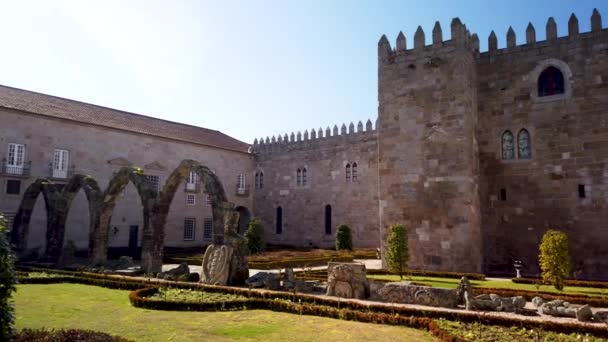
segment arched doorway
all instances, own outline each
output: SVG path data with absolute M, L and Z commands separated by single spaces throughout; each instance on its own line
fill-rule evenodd
M 247 208 L 242 206 L 239 206 L 234 209 L 239 213 L 238 234 L 243 235 L 247 229 L 248 226 L 251 219 L 251 215 L 250 212 Z

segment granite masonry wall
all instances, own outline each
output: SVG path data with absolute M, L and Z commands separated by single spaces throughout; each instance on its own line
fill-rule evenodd
M 337 127 L 330 129 L 295 134 L 278 138 L 256 140 L 252 149 L 256 155 L 255 171 L 263 174 L 263 188 L 255 188 L 254 203 L 254 212 L 260 217 L 265 228 L 266 238 L 269 243 L 285 245 L 302 246 L 335 247 L 335 229 L 338 224 L 346 224 L 351 227 L 353 234 L 353 243 L 355 247 L 376 247 L 380 245 L 378 232 L 377 197 L 377 136 L 370 120 L 364 128 L 361 122 L 356 127 L 351 123 L 348 128 L 343 124 L 339 132 Z M 355 180 L 346 178 L 346 165 L 357 163 Z M 325 229 L 325 211 L 327 205 L 331 206 L 331 232 Z M 297 170 L 306 168 L 306 183 L 298 185 Z M 282 208 L 282 232 L 277 234 L 277 207 Z
M 246 153 L 175 141 L 168 139 L 118 130 L 16 111 L 0 110 L 0 156 L 5 159 L 9 143 L 17 143 L 26 145 L 25 160 L 31 162 L 31 176 L 21 177 L 0 173 L 0 211 L 9 215 L 16 213 L 24 191 L 37 178 L 50 178 L 50 166 L 55 148 L 69 150 L 69 165 L 73 166 L 76 173 L 90 175 L 98 181 L 101 189 L 105 190 L 111 177 L 120 167 L 129 165 L 141 167 L 145 174 L 159 176 L 161 188 L 171 171 L 184 159 L 197 160 L 216 172 L 222 183 L 229 201 L 252 210 L 252 196 L 248 189 L 237 195 L 237 180 L 239 174 L 245 174 L 247 183 L 251 180 L 253 155 Z M 211 238 L 203 239 L 204 220 L 212 217 L 211 208 L 199 182 L 196 192 L 186 193 L 185 184 L 175 193 L 166 226 L 165 245 L 176 247 L 201 247 L 212 242 Z M 138 226 L 138 245 L 141 246 L 141 240 L 143 220 L 141 203 L 134 186 L 130 183 L 118 200 L 112 216 L 109 247 L 127 247 L 129 243 L 130 226 Z M 71 240 L 81 249 L 87 249 L 89 236 L 88 203 L 84 194 L 81 190 L 73 202 L 67 219 L 65 244 Z M 46 212 L 42 196 L 38 197 L 33 214 L 27 248 L 45 250 Z M 195 218 L 195 232 L 193 240 L 184 240 L 184 218 Z M 11 195 L 6 193 L 8 180 L 21 180 L 20 194 Z M 187 205 L 186 199 L 187 194 L 195 195 L 195 205 Z M 58 184 L 62 179 L 54 179 Z
M 591 32 L 579 33 L 577 18 L 573 14 L 568 24 L 568 36 L 558 38 L 556 24 L 552 17 L 546 22 L 547 40 L 536 42 L 534 26 L 529 25 L 526 31 L 526 44 L 517 46 L 515 34 L 511 29 L 507 38 L 507 48 L 496 49 L 496 36 L 489 37 L 490 51 L 482 53 L 477 57 L 479 123 L 477 133 L 480 149 L 481 174 L 480 195 L 482 206 L 482 227 L 484 243 L 484 268 L 487 273 L 512 274 L 514 260 L 522 260 L 527 267 L 523 273 L 538 275 L 537 256 L 538 245 L 545 231 L 550 228 L 566 231 L 570 241 L 573 270 L 576 276 L 608 279 L 606 249 L 608 242 L 608 97 L 608 30 L 602 30 L 599 13 L 593 12 Z M 515 137 L 522 128 L 530 132 L 532 152 L 531 159 L 518 158 L 517 152 L 514 160 L 503 160 L 501 153 L 501 137 L 508 129 Z M 539 97 L 537 83 L 540 73 L 549 66 L 557 67 L 565 77 L 565 94 Z

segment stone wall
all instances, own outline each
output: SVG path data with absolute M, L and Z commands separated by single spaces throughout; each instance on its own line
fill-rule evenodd
M 550 228 L 563 230 L 569 235 L 573 269 L 578 277 L 607 278 L 608 259 L 604 257 L 608 240 L 608 192 L 606 186 L 608 179 L 608 41 L 608 31 L 595 24 L 593 32 L 579 33 L 576 18 L 571 18 L 569 25 L 569 36 L 558 38 L 551 18 L 547 26 L 549 41 L 536 42 L 533 26 L 528 27 L 527 44 L 516 46 L 514 33 L 510 38 L 510 48 L 492 49 L 479 55 L 477 65 L 479 101 L 479 125 L 477 131 L 480 148 L 481 173 L 480 192 L 484 241 L 484 270 L 493 274 L 513 274 L 513 260 L 521 259 L 527 266 L 523 274 L 538 275 L 537 258 L 538 245 L 545 231 Z M 523 128 L 531 133 L 532 159 L 501 160 L 501 136 L 508 129 L 515 135 Z M 540 73 L 548 66 L 558 67 L 565 77 L 565 94 L 538 98 L 537 81 Z M 579 185 L 585 193 L 585 198 L 579 198 Z M 500 196 L 501 188 L 506 198 Z
M 377 227 L 377 137 L 369 120 L 364 131 L 362 122 L 358 125 L 356 133 L 354 124 L 350 124 L 349 131 L 344 124 L 339 134 L 336 126 L 332 133 L 328 128 L 325 132 L 316 130 L 314 136 L 294 134 L 291 141 L 282 137 L 280 141 L 269 139 L 261 144 L 256 141 L 254 148 L 256 155 L 256 171 L 264 173 L 264 186 L 260 189 L 255 189 L 254 201 L 255 205 L 254 211 L 261 219 L 264 226 L 267 241 L 272 244 L 300 246 L 335 247 L 335 231 L 338 224 L 348 224 L 352 229 L 354 247 L 376 247 L 380 245 Z M 346 167 L 348 163 L 357 163 L 357 177 L 355 181 L 346 181 Z M 332 208 L 331 234 L 325 234 L 325 209 L 328 204 Z M 283 226 L 281 235 L 276 233 L 277 209 L 280 205 L 282 209 Z M 306 185 L 297 185 L 297 169 L 307 169 Z
M 252 195 L 248 193 L 236 195 L 238 174 L 245 174 L 247 183 L 252 181 L 252 155 L 245 153 L 180 142 L 153 136 L 134 133 L 14 111 L 0 110 L 0 157 L 6 157 L 8 143 L 26 144 L 26 161 L 31 161 L 31 175 L 27 177 L 13 177 L 0 173 L 0 212 L 16 213 L 24 190 L 37 178 L 50 177 L 50 165 L 55 147 L 69 151 L 69 165 L 75 165 L 75 172 L 93 176 L 98 182 L 103 191 L 114 173 L 122 166 L 131 165 L 141 167 L 145 174 L 160 176 L 160 187 L 183 159 L 191 159 L 199 161 L 215 172 L 221 180 L 229 201 L 252 210 Z M 196 202 L 194 206 L 186 205 L 185 183 L 176 192 L 170 211 L 166 227 L 165 245 L 179 247 L 196 247 L 211 243 L 212 239 L 203 239 L 203 219 L 211 217 L 211 205 L 207 204 L 205 195 L 201 190 L 195 192 Z M 141 246 L 143 220 L 140 199 L 133 185 L 129 184 L 118 200 L 112 216 L 109 247 L 128 247 L 130 226 L 139 226 L 138 245 Z M 73 202 L 66 225 L 66 236 L 64 243 L 72 239 L 79 248 L 86 249 L 88 245 L 88 204 L 81 190 Z M 46 224 L 44 202 L 40 196 L 35 206 L 28 244 L 30 248 L 40 247 L 44 251 Z M 185 217 L 196 218 L 195 240 L 186 242 L 183 238 Z M 6 182 L 10 179 L 22 180 L 20 195 L 6 195 Z
M 457 18 L 452 23 L 452 41 L 443 41 L 439 22 L 434 28 L 432 45 L 425 46 L 424 32 L 419 28 L 414 37 L 414 48 L 408 51 L 403 33 L 399 35 L 396 49 L 392 49 L 384 35 L 379 43 L 379 134 L 379 210 L 383 241 L 385 241 L 389 225 L 402 223 L 408 228 L 410 251 L 409 267 L 453 271 L 481 271 L 481 235 L 478 184 L 479 177 L 477 145 L 475 138 L 477 114 L 476 70 L 471 36 Z

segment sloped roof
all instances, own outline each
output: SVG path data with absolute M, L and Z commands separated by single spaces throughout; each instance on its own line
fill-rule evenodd
M 233 138 L 219 131 L 169 121 L 72 100 L 34 92 L 0 85 L 0 107 L 22 111 L 52 117 L 70 120 L 122 130 L 198 144 L 243 152 L 248 152 L 249 144 L 243 142 Z

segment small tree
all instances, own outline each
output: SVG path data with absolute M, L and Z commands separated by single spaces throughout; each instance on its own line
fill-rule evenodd
M 261 222 L 257 219 L 252 219 L 249 224 L 247 229 L 244 235 L 249 251 L 253 254 L 257 254 L 263 252 L 265 248 L 264 230 Z
M 402 225 L 396 224 L 391 226 L 387 240 L 386 262 L 390 272 L 399 274 L 401 279 L 403 279 L 403 274 L 407 267 L 409 258 L 407 229 Z
M 14 333 L 14 307 L 11 300 L 12 294 L 16 289 L 15 261 L 15 257 L 12 251 L 8 238 L 8 232 L 4 218 L 0 213 L 0 340 L 3 341 L 9 340 Z
M 349 225 L 342 224 L 337 227 L 336 234 L 336 250 L 353 250 L 352 236 L 351 231 Z
M 564 232 L 553 230 L 548 230 L 544 235 L 541 243 L 539 247 L 539 258 L 543 281 L 546 283 L 551 284 L 558 290 L 563 290 L 564 285 L 564 281 L 570 272 L 570 261 L 568 237 Z

